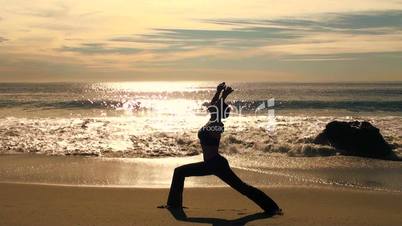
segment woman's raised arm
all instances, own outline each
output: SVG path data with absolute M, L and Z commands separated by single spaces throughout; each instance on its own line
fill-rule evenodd
M 211 101 L 210 104 L 213 105 L 219 100 L 220 95 L 223 89 L 224 91 L 225 87 L 225 82 L 220 83 L 217 87 L 217 88 L 216 92 Z

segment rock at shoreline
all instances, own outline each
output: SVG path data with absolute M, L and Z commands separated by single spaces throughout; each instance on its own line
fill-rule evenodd
M 397 159 L 390 145 L 385 141 L 378 128 L 375 127 L 370 123 L 366 121 L 354 121 L 350 122 L 336 121 L 332 121 L 326 125 L 326 128 L 313 141 L 315 144 L 330 145 L 337 149 L 341 154 L 374 158 L 387 159 Z

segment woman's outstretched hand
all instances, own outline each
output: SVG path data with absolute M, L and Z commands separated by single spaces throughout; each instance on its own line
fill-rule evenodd
M 228 87 L 225 87 L 224 91 L 223 89 L 222 97 L 225 98 L 234 91 L 230 86 L 226 86 Z
M 226 85 L 225 86 L 225 82 L 220 83 L 217 87 L 217 92 L 220 92 L 225 89 Z

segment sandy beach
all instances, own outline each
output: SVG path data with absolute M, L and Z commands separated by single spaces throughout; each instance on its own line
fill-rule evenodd
M 147 225 L 388 225 L 401 225 L 402 195 L 398 193 L 390 193 L 339 189 L 313 188 L 275 188 L 263 189 L 279 202 L 284 211 L 285 215 L 269 218 L 262 214 L 258 214 L 260 211 L 257 206 L 229 188 L 185 188 L 185 205 L 189 208 L 184 210 L 187 216 L 177 219 L 166 209 L 158 209 L 157 206 L 164 203 L 168 190 L 163 189 L 84 187 L 13 184 L 1 183 L 0 188 L 0 225 Z
M 156 207 L 165 204 L 173 170 L 178 165 L 199 160 L 200 156 L 173 159 L 121 159 L 28 155 L 2 155 L 0 159 L 0 225 L 85 225 L 261 225 L 402 225 L 400 214 L 402 209 L 402 193 L 398 190 L 374 190 L 376 188 L 352 187 L 314 182 L 310 180 L 301 183 L 294 178 L 284 175 L 266 174 L 240 169 L 233 169 L 245 181 L 260 188 L 275 200 L 284 211 L 284 215 L 271 217 L 261 214 L 261 210 L 252 202 L 223 183 L 215 176 L 199 177 L 191 177 L 186 180 L 184 194 L 185 215 L 179 212 L 170 213 L 167 209 L 160 209 Z M 293 174 L 303 172 L 294 170 Z M 334 163 L 338 158 L 331 158 Z M 307 161 L 302 159 L 294 159 L 298 161 Z M 359 179 L 364 181 L 366 176 Z M 349 175 L 353 172 L 350 168 Z

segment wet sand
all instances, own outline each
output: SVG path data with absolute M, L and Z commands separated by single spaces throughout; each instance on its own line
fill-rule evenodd
M 402 225 L 402 194 L 381 192 L 340 189 L 304 187 L 283 187 L 262 189 L 279 203 L 284 210 L 285 215 L 268 218 L 264 215 L 258 214 L 260 210 L 253 203 L 229 188 L 185 188 L 186 218 L 176 219 L 168 210 L 155 208 L 166 200 L 168 189 L 91 187 L 60 186 L 0 183 L 0 225 L 143 225 L 384 225 L 391 226 Z

